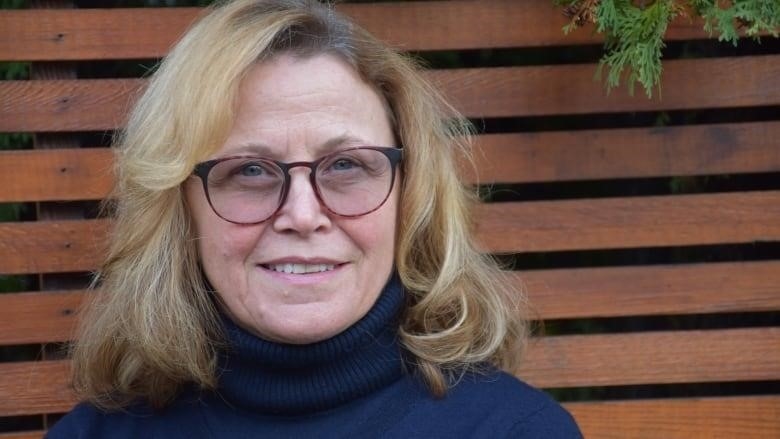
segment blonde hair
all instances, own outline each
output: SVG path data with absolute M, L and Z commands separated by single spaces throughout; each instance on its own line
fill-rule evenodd
M 515 369 L 527 336 L 521 294 L 511 287 L 496 264 L 478 252 L 471 239 L 470 208 L 476 199 L 457 178 L 455 161 L 458 154 L 470 154 L 469 126 L 420 75 L 414 63 L 389 48 L 327 6 L 312 0 L 240 0 L 216 6 L 189 30 L 161 64 L 131 113 L 126 129 L 117 139 L 117 183 L 112 205 L 116 217 L 107 258 L 94 283 L 95 297 L 84 314 L 78 340 L 72 351 L 74 387 L 81 398 L 106 409 L 120 408 L 141 397 L 156 407 L 168 404 L 186 382 L 208 389 L 215 388 L 216 354 L 222 341 L 218 317 L 198 265 L 191 219 L 184 201 L 182 184 L 190 175 L 195 164 L 212 154 L 222 143 L 232 123 L 238 84 L 250 66 L 284 52 L 303 57 L 326 53 L 342 57 L 386 99 L 391 120 L 405 152 L 395 263 L 408 298 L 399 330 L 400 340 L 434 395 L 443 395 L 456 375 L 488 363 L 507 370 Z

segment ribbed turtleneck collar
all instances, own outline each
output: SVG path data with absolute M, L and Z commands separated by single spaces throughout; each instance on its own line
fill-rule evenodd
M 219 393 L 228 403 L 253 412 L 292 415 L 329 409 L 366 395 L 397 380 L 403 373 L 401 350 L 397 339 L 398 317 L 403 301 L 403 287 L 394 275 L 385 287 L 371 310 L 360 320 L 343 332 L 327 340 L 307 345 L 294 345 L 271 342 L 261 339 L 241 328 L 227 317 L 223 319 L 230 348 L 225 351 L 220 359 Z

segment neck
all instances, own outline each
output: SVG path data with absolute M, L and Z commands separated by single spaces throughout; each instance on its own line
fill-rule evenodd
M 403 303 L 403 289 L 397 277 L 392 276 L 371 310 L 360 320 L 343 332 L 329 339 L 306 345 L 294 345 L 271 342 L 257 337 L 241 328 L 226 317 L 223 319 L 230 348 L 224 351 L 220 358 L 219 392 L 229 403 L 254 412 L 281 414 L 297 414 L 330 409 L 366 395 L 399 379 L 403 372 L 403 363 L 397 337 L 398 315 Z

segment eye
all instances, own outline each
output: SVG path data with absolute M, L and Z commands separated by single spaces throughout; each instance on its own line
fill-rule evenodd
M 252 177 L 257 176 L 263 175 L 266 171 L 261 165 L 250 163 L 251 164 L 246 164 L 240 167 L 238 173 L 242 176 Z
M 331 169 L 336 171 L 347 170 L 361 166 L 357 162 L 351 159 L 342 157 L 334 161 L 330 166 Z

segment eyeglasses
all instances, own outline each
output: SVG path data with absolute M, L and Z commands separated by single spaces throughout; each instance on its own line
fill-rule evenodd
M 396 167 L 402 159 L 404 150 L 397 148 L 365 146 L 342 150 L 326 155 L 312 162 L 297 162 L 287 163 L 260 157 L 246 156 L 235 156 L 206 161 L 196 165 L 193 174 L 201 179 L 208 202 L 215 213 L 224 220 L 238 224 L 255 224 L 263 222 L 274 216 L 285 202 L 291 182 L 290 169 L 297 167 L 309 167 L 310 182 L 320 203 L 331 213 L 345 217 L 357 217 L 373 212 L 383 205 L 389 196 L 394 183 Z

